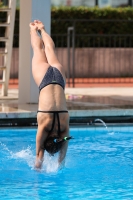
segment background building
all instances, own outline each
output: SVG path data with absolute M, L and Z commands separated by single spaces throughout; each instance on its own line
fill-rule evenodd
M 8 0 L 0 0 L 0 2 L 3 2 L 6 6 L 8 4 Z M 16 4 L 18 8 L 20 5 L 20 0 L 16 0 Z
M 100 7 L 104 7 L 108 6 L 117 7 L 121 6 L 122 7 L 129 6 L 133 6 L 133 0 L 51 0 L 51 5 L 54 6 L 85 6 L 92 7 L 96 6 L 96 5 Z M 2 2 L 6 5 L 8 2 L 8 0 L 0 0 L 0 2 Z M 20 4 L 20 0 L 17 0 L 17 6 L 18 8 Z
M 109 6 L 116 7 L 123 6 L 121 7 L 126 6 L 130 6 L 128 5 L 132 6 L 133 4 L 133 0 L 51 0 L 52 7 L 53 6 L 62 6 L 60 5 L 67 6 L 84 6 L 93 7 L 97 5 L 100 7 Z

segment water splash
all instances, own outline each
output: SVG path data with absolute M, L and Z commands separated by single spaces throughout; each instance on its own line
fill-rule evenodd
M 100 121 L 107 130 L 109 135 L 114 135 L 116 133 L 112 132 L 109 132 L 109 130 L 105 122 L 102 120 L 98 118 L 99 119 L 95 119 L 94 122 L 96 122 Z
M 26 162 L 31 169 L 32 170 L 36 169 L 35 168 L 34 166 L 35 162 L 35 157 L 32 152 L 31 147 L 28 147 L 28 148 L 15 153 L 12 156 L 12 158 Z M 45 154 L 44 159 L 45 157 L 42 167 L 42 169 L 38 171 L 42 172 L 51 173 L 55 173 L 57 172 L 59 168 L 58 164 L 58 160 L 57 156 L 49 156 L 49 154 L 45 152 Z
M 12 154 L 12 157 L 11 158 L 18 160 L 20 160 L 26 162 L 31 169 L 35 168 L 34 167 L 34 163 L 35 157 L 33 154 L 30 146 L 27 147 L 27 148 Z
M 58 159 L 58 154 L 54 155 L 55 156 L 50 156 L 46 151 L 45 153 L 45 157 L 42 168 L 42 171 L 45 171 L 47 173 L 56 173 L 57 172 L 59 168 Z
M 109 132 L 108 134 L 111 136 L 112 136 L 116 133 L 114 132 Z
M 98 122 L 99 121 L 104 125 L 107 130 L 108 128 L 104 121 L 100 119 L 95 119 L 94 122 Z
M 19 150 L 21 151 L 14 152 L 10 150 L 9 150 L 7 146 L 1 142 L 0 141 L 1 150 L 2 148 L 2 153 L 6 154 L 6 157 L 4 154 L 4 159 L 12 160 L 12 159 L 17 162 L 21 163 L 25 164 L 24 163 L 33 170 L 36 168 L 34 167 L 35 161 L 35 156 L 30 146 L 29 146 L 25 149 Z M 45 158 L 43 163 L 41 171 L 47 173 L 57 173 L 59 169 L 58 158 L 58 154 L 54 156 L 50 156 L 46 151 L 45 153 L 45 157 L 43 158 Z
M 3 149 L 3 150 L 9 154 L 11 157 L 13 154 L 13 152 L 9 150 L 7 146 L 0 141 L 0 145 Z

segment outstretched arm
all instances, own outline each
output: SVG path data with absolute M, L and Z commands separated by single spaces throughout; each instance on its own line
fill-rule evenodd
M 59 159 L 58 160 L 59 166 L 61 166 L 65 160 L 67 150 L 68 146 L 68 141 L 65 141 L 65 142 L 62 147 L 59 153 Z
M 68 145 L 69 140 L 68 140 L 64 141 L 64 142 L 61 149 L 59 153 L 59 156 L 58 161 L 59 165 L 62 165 L 64 163 L 67 151 Z M 69 138 L 69 119 L 68 117 L 68 122 L 66 122 L 67 126 L 65 131 L 66 132 L 62 133 L 62 138 Z
M 36 157 L 35 164 L 35 168 L 41 168 L 42 166 L 44 155 L 44 143 L 47 137 L 48 133 L 45 132 L 43 127 L 40 125 L 38 125 L 38 129 L 36 137 Z

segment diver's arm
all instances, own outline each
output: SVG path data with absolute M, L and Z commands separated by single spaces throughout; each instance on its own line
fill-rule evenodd
M 36 137 L 36 157 L 35 164 L 35 168 L 41 168 L 43 162 L 44 156 L 44 143 L 47 137 L 47 133 L 45 131 L 44 133 L 44 128 L 40 126 L 38 126 L 38 129 Z
M 36 168 L 40 168 L 41 169 L 43 161 L 44 155 L 44 149 L 42 149 L 37 153 L 36 154 L 35 167 Z
M 59 153 L 59 157 L 58 160 L 59 166 L 62 165 L 65 160 L 65 158 L 68 146 L 68 141 L 65 141 Z
M 67 120 L 66 124 L 67 123 L 65 131 L 62 133 L 62 139 L 64 139 L 66 140 L 64 142 L 61 149 L 59 153 L 59 157 L 58 160 L 59 166 L 63 164 L 64 164 L 65 158 L 67 151 L 69 139 L 68 138 L 70 136 L 69 133 L 69 118 L 68 116 Z M 66 139 L 64 138 L 66 138 L 68 139 Z

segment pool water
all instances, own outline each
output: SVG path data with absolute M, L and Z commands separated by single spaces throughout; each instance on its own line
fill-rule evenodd
M 54 199 L 63 200 L 83 200 L 87 199 L 92 200 L 100 200 L 98 199 L 107 200 L 133 200 L 133 127 L 123 127 L 97 128 L 70 128 L 70 134 L 75 138 L 69 142 L 69 146 L 66 158 L 65 166 L 61 169 L 57 169 L 57 156 L 51 157 L 47 154 L 46 155 L 42 170 L 39 172 L 34 169 L 35 149 L 35 141 L 36 129 L 0 129 L 0 199 L 5 200 L 13 200 L 17 199 L 21 200 L 56 200 Z

